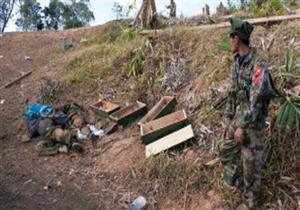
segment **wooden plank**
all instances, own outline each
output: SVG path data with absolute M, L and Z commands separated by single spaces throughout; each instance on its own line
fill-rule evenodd
M 138 123 L 139 125 L 147 123 L 153 120 L 164 116 L 171 113 L 174 109 L 177 103 L 175 98 L 171 96 L 163 96 L 158 103 L 153 107 L 152 108 Z
M 141 102 L 137 101 L 136 102 L 132 104 L 127 107 L 115 112 L 109 116 L 110 119 L 115 122 L 121 125 L 125 126 L 139 118 L 143 116 L 147 113 L 147 105 Z
M 13 80 L 14 81 L 9 82 L 1 87 L 0 89 L 7 88 L 11 86 L 17 82 L 30 75 L 33 71 L 28 71 L 30 72 L 25 73 L 22 75 Z
M 181 110 L 165 116 L 141 125 L 141 137 L 143 141 L 144 144 L 148 144 L 171 133 L 184 127 L 188 125 L 189 121 L 186 114 L 184 110 Z
M 168 149 L 186 141 L 193 138 L 194 137 L 194 133 L 191 125 L 189 125 L 185 127 L 166 136 L 150 144 L 146 145 L 145 149 L 145 153 L 146 157 L 157 154 Z
M 294 15 L 278 16 L 274 16 L 258 18 L 247 19 L 244 21 L 247 21 L 253 25 L 260 25 L 265 24 L 276 23 L 284 21 L 300 19 L 300 14 L 292 14 Z M 197 26 L 181 27 L 176 27 L 173 29 L 192 29 L 197 30 L 210 29 L 223 28 L 230 27 L 230 23 L 228 22 L 221 22 L 223 23 L 204 25 Z M 172 30 L 172 28 L 165 28 L 167 29 L 151 30 L 144 30 L 140 33 L 142 34 L 161 33 L 166 32 Z

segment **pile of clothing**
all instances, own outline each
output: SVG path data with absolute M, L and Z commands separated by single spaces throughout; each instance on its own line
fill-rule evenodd
M 40 155 L 55 155 L 59 153 L 69 153 L 70 149 L 80 153 L 84 152 L 83 142 L 88 139 L 96 140 L 105 135 L 105 131 L 101 129 L 104 127 L 105 123 L 96 117 L 88 111 L 84 111 L 83 107 L 75 103 L 74 103 L 55 108 L 51 107 L 53 106 L 40 104 L 31 104 L 26 106 L 25 109 L 24 116 L 26 120 L 26 125 L 31 139 L 38 139 L 37 147 Z

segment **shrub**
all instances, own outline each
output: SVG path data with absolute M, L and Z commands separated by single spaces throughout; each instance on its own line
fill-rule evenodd
M 280 15 L 284 15 L 285 11 L 283 4 L 281 1 L 282 0 L 266 0 L 265 2 L 260 5 L 255 1 L 252 1 L 250 5 L 250 12 L 253 13 L 254 16 L 269 16 Z

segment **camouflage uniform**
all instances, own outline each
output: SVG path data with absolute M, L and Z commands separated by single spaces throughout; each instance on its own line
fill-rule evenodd
M 231 76 L 231 85 L 228 96 L 225 112 L 225 122 L 230 125 L 228 135 L 224 138 L 224 142 L 220 151 L 221 160 L 224 166 L 223 173 L 223 177 L 225 184 L 232 186 L 236 186 L 243 182 L 244 186 L 243 197 L 243 201 L 250 209 L 254 209 L 257 205 L 258 199 L 260 195 L 261 179 L 261 170 L 263 163 L 262 157 L 263 149 L 262 143 L 266 117 L 267 117 L 268 105 L 270 100 L 267 96 L 270 85 L 268 68 L 266 63 L 259 56 L 254 48 L 250 48 L 250 52 L 246 56 L 235 55 Z M 234 134 L 237 128 L 241 128 L 245 131 L 241 143 L 237 143 L 234 139 Z

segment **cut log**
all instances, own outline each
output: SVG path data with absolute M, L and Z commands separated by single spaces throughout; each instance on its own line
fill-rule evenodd
M 17 82 L 30 75 L 33 71 L 28 71 L 30 72 L 25 73 L 22 75 L 13 80 L 14 81 L 9 82 L 1 87 L 0 89 L 7 88 L 11 86 Z
M 189 125 L 168 135 L 150 144 L 146 145 L 145 149 L 145 153 L 146 157 L 157 154 L 168 149 L 177 145 L 193 138 L 194 137 L 194 133 L 191 125 Z
M 300 19 L 300 14 L 293 14 L 295 15 L 277 16 L 266 17 L 258 18 L 248 19 L 244 20 L 247 21 L 253 25 L 271 24 L 280 22 L 284 21 Z M 178 29 L 190 29 L 199 30 L 210 29 L 223 28 L 230 27 L 230 23 L 228 22 L 224 22 L 222 23 L 214 24 L 197 26 L 191 27 L 178 27 Z M 157 33 L 161 33 L 168 30 L 169 32 L 169 29 L 161 29 L 159 30 L 145 30 L 140 33 L 142 34 Z

